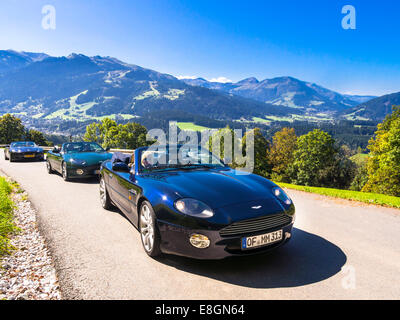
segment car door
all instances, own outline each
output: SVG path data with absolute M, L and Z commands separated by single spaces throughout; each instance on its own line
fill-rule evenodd
M 136 209 L 137 197 L 140 193 L 140 187 L 136 184 L 135 165 L 135 156 L 131 156 L 129 164 L 130 172 L 113 171 L 113 174 L 111 180 L 114 180 L 111 182 L 120 208 L 128 217 L 134 224 L 137 224 L 137 214 Z
M 129 178 L 130 174 L 128 173 L 117 173 L 115 176 L 116 187 L 120 198 L 119 200 L 125 211 L 129 212 L 130 210 L 130 197 L 129 190 L 131 189 L 131 185 L 129 181 Z
M 119 195 L 117 191 L 116 174 L 112 169 L 111 167 L 109 168 L 105 167 L 103 173 L 104 179 L 106 183 L 108 191 L 109 194 L 112 200 L 118 207 L 120 206 L 120 202 Z
M 61 150 L 56 148 L 53 149 L 53 150 L 49 152 L 47 158 L 48 158 L 52 168 L 57 171 L 60 172 L 61 172 L 61 167 L 62 157 Z
M 123 173 L 119 172 L 115 174 L 116 191 L 118 192 L 119 201 L 121 208 L 131 221 L 135 224 L 137 223 L 137 211 L 136 207 L 137 197 L 140 193 L 140 188 L 135 182 L 135 177 L 134 173 Z
M 54 147 L 53 150 L 48 151 L 47 154 L 46 159 L 50 164 L 53 169 L 55 169 L 54 162 L 54 156 L 55 158 L 54 149 L 55 151 Z

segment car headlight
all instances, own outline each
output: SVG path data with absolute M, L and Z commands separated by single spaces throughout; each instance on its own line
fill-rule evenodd
M 287 205 L 291 205 L 292 203 L 292 201 L 286 193 L 279 187 L 275 187 L 271 189 L 273 193 L 276 197 Z
M 85 160 L 77 159 L 70 159 L 70 161 L 72 164 L 79 165 L 86 165 L 86 161 Z
M 198 200 L 189 198 L 185 198 L 187 199 L 183 199 L 177 200 L 174 204 L 175 208 L 179 211 L 185 214 L 196 217 L 201 218 L 209 218 L 213 216 L 214 214 L 210 207 L 208 206 L 204 203 Z

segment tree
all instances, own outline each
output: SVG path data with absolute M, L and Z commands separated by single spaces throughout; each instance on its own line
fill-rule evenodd
M 103 148 L 116 147 L 114 141 L 113 142 L 114 137 L 117 133 L 116 129 L 117 123 L 113 120 L 109 118 L 105 118 L 99 123 L 94 122 L 86 127 L 86 131 L 83 138 L 84 141 L 89 141 L 96 142 L 102 145 Z
M 275 133 L 272 139 L 272 145 L 268 157 L 272 167 L 272 173 L 271 178 L 276 181 L 285 182 L 290 182 L 291 180 L 289 169 L 294 161 L 294 153 L 297 149 L 297 137 L 293 128 L 285 128 Z
M 42 146 L 46 146 L 50 145 L 50 142 L 46 140 L 46 139 L 43 133 L 39 131 L 32 129 L 28 131 L 27 130 L 26 138 L 24 139 L 35 142 L 37 145 Z
M 383 122 L 379 125 L 374 138 L 371 139 L 368 147 L 370 151 L 370 155 L 367 166 L 368 174 L 368 181 L 362 190 L 362 191 L 379 193 L 396 196 L 400 196 L 400 106 L 398 106 L 393 108 L 393 113 L 387 116 Z
M 130 122 L 124 125 L 120 124 L 118 125 L 113 119 L 105 118 L 99 123 L 92 123 L 86 127 L 86 132 L 84 136 L 84 141 L 93 141 L 101 144 L 103 148 L 118 148 L 135 149 L 139 147 L 148 145 L 146 139 L 147 129 L 143 126 L 134 122 Z
M 298 138 L 298 147 L 294 154 L 294 162 L 290 169 L 291 173 L 295 176 L 294 183 L 309 186 L 330 186 L 329 180 L 331 171 L 334 167 L 334 162 L 337 151 L 334 140 L 329 134 L 319 129 L 316 129 Z
M 142 146 L 147 146 L 148 144 L 146 140 L 147 129 L 143 126 L 137 123 L 131 122 L 121 126 L 121 124 L 117 126 L 117 133 L 114 139 L 114 143 L 121 148 L 130 149 L 135 149 Z
M 252 146 L 251 146 L 254 150 L 254 168 L 253 173 L 267 177 L 269 177 L 271 173 L 271 166 L 268 160 L 268 153 L 270 145 L 268 140 L 263 136 L 259 128 L 255 128 L 252 132 L 254 135 L 254 142 Z M 247 150 L 248 146 L 247 138 L 250 133 L 246 133 L 243 137 L 242 142 L 242 149 L 243 151 Z
M 341 146 L 341 147 L 337 149 L 338 151 L 334 156 L 331 163 L 327 164 L 325 168 L 321 170 L 319 174 L 320 182 L 319 180 L 320 186 L 330 187 L 344 189 L 348 189 L 353 181 L 357 171 L 357 167 L 355 163 L 349 158 L 349 148 L 345 146 Z
M 98 123 L 94 122 L 86 126 L 86 131 L 83 137 L 84 142 L 85 141 L 92 142 L 96 142 L 100 144 L 101 146 L 103 143 L 104 137 L 102 136 L 101 127 L 101 123 Z
M 355 175 L 349 189 L 355 191 L 361 191 L 364 187 L 368 181 L 368 170 L 366 165 L 361 165 L 357 167 Z
M 240 144 L 240 140 L 234 135 L 234 130 L 227 126 L 226 128 L 220 129 L 213 133 L 209 139 L 208 144 L 208 149 L 221 159 L 225 159 L 227 164 L 228 162 L 232 167 L 236 166 L 235 162 L 233 158 L 234 157 L 233 153 L 235 144 Z M 226 154 L 227 151 L 230 154 Z M 219 146 L 219 151 L 217 150 Z
M 10 114 L 7 114 L 1 117 L 0 118 L 0 143 L 3 144 L 9 144 L 14 141 L 22 140 L 24 138 L 25 134 L 25 129 L 20 119 Z

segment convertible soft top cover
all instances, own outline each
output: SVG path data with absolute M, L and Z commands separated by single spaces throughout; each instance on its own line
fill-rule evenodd
M 131 155 L 122 153 L 120 152 L 115 152 L 112 157 L 111 161 L 113 162 L 111 163 L 121 162 L 125 162 L 123 163 L 129 164 L 130 162 Z

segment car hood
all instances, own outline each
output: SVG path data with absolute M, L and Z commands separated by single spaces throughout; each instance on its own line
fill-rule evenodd
M 241 203 L 250 202 L 262 199 L 276 201 L 276 197 L 272 194 L 271 189 L 275 184 L 264 178 L 254 174 L 246 175 L 235 174 L 238 172 L 229 168 L 229 170 L 197 170 L 179 171 L 164 173 L 147 174 L 142 176 L 147 182 L 153 184 L 154 187 L 167 194 L 173 194 L 179 198 L 194 198 L 202 201 L 214 209 Z
M 68 153 L 64 155 L 64 161 L 68 161 L 72 159 L 78 160 L 82 160 L 86 161 L 86 165 L 94 165 L 109 159 L 111 159 L 112 155 L 111 153 L 105 152 L 82 152 L 78 153 Z
M 43 150 L 42 148 L 36 147 L 13 147 L 9 149 L 11 150 L 9 151 L 14 152 L 42 152 Z

